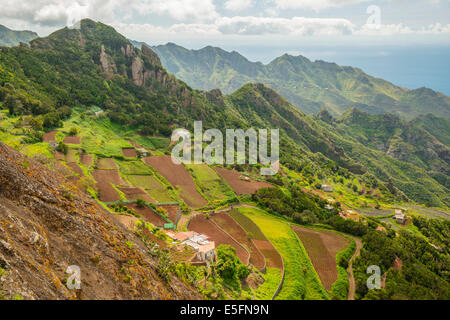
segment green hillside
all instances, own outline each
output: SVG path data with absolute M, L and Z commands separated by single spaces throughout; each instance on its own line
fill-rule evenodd
M 35 32 L 29 31 L 18 31 L 12 30 L 2 25 L 0 25 L 0 46 L 4 46 L 8 47 L 20 45 L 18 44 L 23 43 L 28 43 L 32 40 L 38 37 L 38 36 Z
M 419 158 L 396 159 L 385 152 L 371 149 L 364 140 L 358 140 L 347 130 L 336 130 L 335 126 L 301 112 L 273 90 L 263 84 L 247 84 L 229 96 L 222 95 L 217 89 L 209 92 L 196 91 L 166 72 L 155 53 L 145 46 L 140 50 L 132 46 L 130 42 L 111 27 L 88 20 L 82 20 L 80 30 L 62 29 L 45 38 L 32 40 L 29 47 L 4 48 L 0 56 L 0 99 L 10 115 L 31 120 L 31 138 L 38 141 L 43 132 L 59 127 L 69 118 L 74 107 L 83 110 L 102 109 L 111 122 L 136 134 L 147 136 L 169 136 L 175 127 L 192 128 L 194 120 L 202 120 L 205 128 L 279 128 L 281 136 L 280 151 L 282 164 L 289 169 L 303 174 L 311 184 L 323 183 L 332 179 L 339 181 L 343 178 L 356 181 L 366 189 L 378 188 L 387 199 L 408 199 L 437 206 L 449 205 L 446 173 L 436 176 L 426 170 Z M 437 158 L 433 166 L 444 165 Z
M 350 107 L 354 106 L 373 114 L 388 113 L 396 114 L 403 118 L 411 119 L 418 115 L 430 113 L 448 118 L 450 114 L 450 98 L 442 94 L 426 88 L 411 90 L 396 86 L 384 80 L 372 77 L 357 68 L 341 66 L 323 61 L 312 61 L 302 56 L 293 56 L 286 54 L 274 60 L 267 65 L 251 62 L 237 52 L 229 52 L 209 46 L 199 50 L 188 50 L 173 43 L 152 47 L 161 59 L 163 65 L 168 71 L 195 88 L 205 90 L 220 88 L 225 94 L 230 94 L 249 82 L 258 82 L 266 84 L 278 92 L 303 111 L 307 113 L 317 113 L 322 107 L 326 107 L 335 115 L 341 114 Z

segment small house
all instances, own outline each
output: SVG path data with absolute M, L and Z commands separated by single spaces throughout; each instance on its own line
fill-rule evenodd
M 360 219 L 359 213 L 356 212 L 352 210 L 347 210 L 345 213 L 345 217 L 348 219 L 352 220 L 359 223 Z
M 400 224 L 405 224 L 406 220 L 406 215 L 400 209 L 396 209 L 395 211 L 394 218 L 395 221 Z
M 333 187 L 329 185 L 323 184 L 321 187 L 321 189 L 325 192 L 333 192 Z

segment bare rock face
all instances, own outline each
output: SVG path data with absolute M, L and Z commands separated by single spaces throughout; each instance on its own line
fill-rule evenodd
M 101 48 L 100 58 L 100 62 L 102 70 L 107 76 L 108 78 L 112 78 L 115 73 L 117 73 L 117 68 L 114 62 L 111 62 L 111 58 L 109 56 L 105 51 L 105 48 L 103 44 Z
M 142 59 L 139 57 L 134 57 L 133 60 L 131 68 L 132 74 L 132 79 L 135 84 L 142 87 L 144 84 L 144 67 Z
M 147 254 L 147 250 L 138 238 L 127 230 L 109 213 L 67 181 L 64 177 L 42 165 L 26 157 L 0 142 L 0 298 L 11 299 L 17 297 L 28 299 L 196 299 L 200 298 L 197 292 L 174 277 L 168 282 L 160 277 L 157 271 L 157 260 Z M 70 275 L 66 273 L 69 266 L 77 266 L 80 271 L 81 286 L 79 290 L 68 289 L 67 282 Z

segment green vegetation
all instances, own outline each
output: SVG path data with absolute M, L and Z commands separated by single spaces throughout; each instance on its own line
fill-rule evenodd
M 336 259 L 338 274 L 338 278 L 332 286 L 331 292 L 330 294 L 332 299 L 339 299 L 343 300 L 347 299 L 347 297 L 349 286 L 349 282 L 347 270 L 349 261 L 355 252 L 356 248 L 356 243 L 354 239 L 351 239 L 350 245 L 336 255 Z
M 242 264 L 236 254 L 236 250 L 234 247 L 227 245 L 220 245 L 214 250 L 216 251 L 217 261 L 215 267 L 215 269 L 224 281 L 224 284 L 230 287 L 235 290 L 239 291 L 241 287 L 240 280 L 245 279 L 249 275 L 250 271 L 246 265 Z
M 281 255 L 283 259 L 285 268 L 285 278 L 280 292 L 276 298 L 279 299 L 296 299 L 300 300 L 309 299 L 327 299 L 328 295 L 321 283 L 300 241 L 285 220 L 272 216 L 261 210 L 252 208 L 239 208 L 239 211 L 255 222 L 265 235 L 272 243 Z
M 400 231 L 401 237 L 395 237 L 392 233 L 386 234 L 382 232 L 373 231 L 362 237 L 363 245 L 360 255 L 354 262 L 354 268 L 356 284 L 356 293 L 360 299 L 441 299 L 448 300 L 450 296 L 450 286 L 448 278 L 449 272 L 449 257 L 448 253 L 439 252 L 425 240 L 406 231 Z M 386 285 L 384 289 L 368 291 L 366 284 L 368 276 L 366 270 L 369 265 L 376 265 L 380 267 L 382 275 L 387 271 Z M 396 260 L 401 261 L 401 267 L 395 265 Z
M 235 193 L 231 189 L 217 173 L 214 169 L 204 164 L 198 165 L 185 165 L 191 173 L 199 187 L 203 195 L 211 202 L 219 203 L 225 200 L 236 198 Z
M 303 111 L 309 113 L 317 113 L 325 105 L 332 110 L 334 114 L 341 114 L 351 105 L 355 105 L 364 110 L 373 113 L 395 113 L 409 119 L 417 115 L 430 113 L 449 118 L 449 112 L 450 98 L 438 92 L 424 88 L 409 90 L 396 86 L 386 81 L 368 75 L 358 68 L 340 66 L 336 64 L 323 61 L 311 61 L 303 56 L 294 56 L 285 54 L 266 65 L 256 62 L 251 62 L 238 53 L 225 51 L 219 48 L 209 46 L 199 50 L 189 50 L 174 44 L 170 43 L 165 45 L 160 45 L 153 48 L 161 59 L 163 65 L 171 72 L 194 88 L 205 90 L 221 89 L 225 94 L 231 94 L 247 83 L 263 83 L 270 86 Z
M 266 273 L 261 275 L 264 279 L 264 283 L 257 288 L 256 290 L 252 290 L 251 293 L 256 300 L 270 300 L 274 294 L 281 280 L 281 274 L 279 269 L 275 268 L 267 268 Z
M 38 36 L 35 32 L 29 31 L 18 31 L 12 30 L 2 25 L 0 25 L 0 46 L 16 46 L 20 44 L 21 43 L 28 43 L 32 40 L 38 37 Z

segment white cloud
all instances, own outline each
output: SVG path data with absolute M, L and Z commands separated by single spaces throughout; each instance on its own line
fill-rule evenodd
M 232 11 L 239 11 L 250 8 L 253 4 L 253 0 L 227 0 L 224 5 L 225 9 Z
M 147 7 L 151 13 L 152 12 L 162 15 L 167 15 L 174 19 L 182 21 L 186 20 L 203 21 L 212 20 L 218 17 L 215 6 L 212 0 L 150 0 Z
M 332 7 L 336 7 L 360 3 L 365 2 L 373 0 L 268 0 L 271 2 L 275 3 L 276 6 L 281 9 L 311 9 L 316 11 Z
M 349 21 L 345 19 L 324 19 L 314 18 L 296 17 L 289 19 L 285 18 L 265 17 L 252 17 L 254 16 L 242 17 L 237 16 L 232 18 L 224 17 L 219 19 L 216 24 L 221 33 L 226 34 L 255 35 L 273 34 L 282 35 L 323 35 L 346 34 L 351 34 L 354 25 Z

